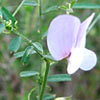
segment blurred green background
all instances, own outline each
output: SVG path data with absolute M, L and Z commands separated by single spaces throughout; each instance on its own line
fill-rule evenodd
M 19 74 L 20 74 L 21 71 L 30 70 L 35 70 L 39 71 L 39 68 L 45 66 L 44 62 L 42 61 L 38 55 L 32 55 L 29 60 L 28 64 L 24 65 L 22 64 L 21 59 L 17 59 L 12 55 L 8 49 L 9 44 L 10 42 L 15 36 L 14 34 L 10 35 L 8 35 L 0 34 L 0 100 L 27 100 L 27 96 L 29 92 L 34 86 L 34 80 L 32 77 L 28 78 L 20 78 Z M 100 51 L 100 20 L 98 20 L 98 21 L 89 33 L 88 32 L 87 39 L 87 47 L 95 52 L 96 52 L 98 58 L 98 62 L 95 68 L 92 70 L 88 72 L 84 72 L 80 70 L 75 73 L 75 74 L 71 76 L 73 81 L 69 82 L 53 83 L 54 84 L 50 83 L 49 84 L 51 88 L 49 91 L 59 97 L 62 96 L 72 96 L 73 100 L 100 100 Z M 30 39 L 34 41 L 38 41 L 42 43 L 44 47 L 45 50 L 47 50 L 46 42 L 46 38 L 41 39 L 41 37 L 48 29 L 48 27 L 52 19 L 56 16 L 60 14 L 64 14 L 66 12 L 62 11 L 54 11 L 46 14 L 42 16 L 42 24 L 41 28 L 42 32 L 41 35 L 38 31 L 39 27 L 39 16 L 38 7 L 33 7 L 23 6 L 18 13 L 17 12 L 16 18 L 18 21 L 18 30 L 23 33 Z M 78 9 L 80 10 L 74 9 L 73 15 L 74 15 L 78 16 L 81 20 L 82 21 L 88 17 L 92 12 L 96 12 L 96 15 L 100 13 L 100 9 Z M 5 6 L 12 14 L 19 4 L 20 4 L 21 0 L 0 0 L 0 7 Z M 50 72 L 51 74 L 66 73 L 66 68 L 67 66 L 65 61 L 61 61 L 57 64 L 52 66 Z M 70 2 L 67 0 L 42 0 L 42 9 L 43 11 L 47 9 L 49 7 L 53 5 L 58 5 L 58 6 L 63 4 L 67 1 Z M 100 4 L 100 0 L 78 0 L 78 3 L 93 3 Z M 21 47 L 19 51 L 23 51 L 29 45 L 23 41 Z

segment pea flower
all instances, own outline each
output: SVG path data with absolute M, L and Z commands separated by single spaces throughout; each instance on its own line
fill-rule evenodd
M 88 17 L 85 21 L 81 23 L 80 19 L 74 16 L 70 15 L 60 15 L 55 18 L 54 18 L 49 27 L 47 37 L 47 42 L 48 48 L 53 58 L 58 61 L 64 59 L 65 57 L 68 61 L 68 65 L 67 70 L 69 74 L 72 74 L 76 72 L 79 68 L 85 71 L 92 70 L 90 69 L 94 68 L 97 62 L 97 58 L 95 53 L 92 51 L 85 48 L 86 42 L 86 40 L 87 30 L 95 14 L 93 13 L 92 15 Z

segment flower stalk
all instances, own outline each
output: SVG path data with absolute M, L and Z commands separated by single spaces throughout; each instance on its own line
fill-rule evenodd
M 43 98 L 45 90 L 47 84 L 47 80 L 50 67 L 50 63 L 49 62 L 47 59 L 43 59 L 46 61 L 46 66 L 45 75 L 44 75 L 42 84 L 41 89 L 40 91 L 38 100 L 43 100 Z M 41 34 L 41 28 L 42 24 L 41 26 L 42 22 L 42 5 L 41 0 L 38 0 L 39 8 L 39 15 L 40 27 L 39 31 Z M 41 68 L 40 71 L 41 72 Z M 41 74 L 42 73 L 40 73 L 40 74 Z M 40 88 L 40 85 L 39 86 Z
M 45 74 L 42 85 L 41 91 L 40 95 L 39 100 L 43 100 L 43 98 L 45 90 L 47 83 L 48 75 L 50 67 L 50 65 L 49 61 L 46 60 L 46 67 Z
M 24 3 L 25 1 L 26 0 L 22 0 L 22 1 L 13 14 L 13 16 L 15 16 Z
M 38 0 L 39 11 L 39 15 L 40 27 L 39 31 L 41 34 L 41 30 L 42 18 L 42 5 L 41 0 Z

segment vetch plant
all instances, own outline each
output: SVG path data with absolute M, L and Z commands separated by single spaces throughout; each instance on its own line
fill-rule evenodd
M 62 4 L 59 8 L 57 5 L 55 5 L 43 11 L 42 10 L 42 5 L 41 0 L 36 1 L 36 0 L 34 2 L 30 2 L 25 0 L 23 0 L 19 6 L 17 8 L 13 14 L 10 13 L 5 7 L 1 7 L 0 10 L 0 33 L 3 33 L 11 35 L 10 33 L 17 35 L 11 42 L 8 49 L 12 52 L 14 53 L 15 58 L 22 58 L 21 62 L 26 65 L 31 55 L 35 54 L 39 55 L 45 64 L 46 65 L 44 69 L 40 67 L 40 72 L 32 70 L 30 71 L 24 71 L 20 73 L 20 76 L 25 78 L 26 77 L 35 77 L 35 79 L 36 87 L 32 88 L 27 98 L 29 99 L 27 100 L 31 100 L 31 95 L 32 93 L 35 94 L 35 100 L 70 100 L 70 97 L 57 97 L 57 99 L 55 94 L 52 95 L 52 94 L 45 93 L 47 82 L 58 82 L 71 81 L 71 79 L 70 75 L 68 75 L 74 73 L 79 69 L 85 70 L 86 71 L 90 70 L 95 66 L 97 62 L 97 58 L 95 53 L 92 51 L 86 48 L 85 49 L 86 41 L 87 30 L 90 24 L 94 17 L 95 13 L 94 13 L 90 16 L 83 22 L 81 22 L 79 18 L 72 15 L 67 15 L 70 13 L 72 13 L 74 7 L 75 8 L 83 8 L 87 7 L 92 8 L 98 8 L 99 6 L 89 4 L 91 5 L 89 6 L 85 6 L 81 4 L 75 4 L 75 1 L 77 0 L 72 0 L 72 2 L 70 3 L 66 3 L 68 4 L 67 6 L 63 5 Z M 39 24 L 38 28 L 41 35 L 42 34 L 42 30 L 41 32 L 42 26 L 42 16 L 46 16 L 44 15 L 47 14 L 52 11 L 59 10 L 57 11 L 61 10 L 66 11 L 64 12 L 68 14 L 64 14 L 60 15 L 55 18 L 54 18 L 49 27 L 48 32 L 46 32 L 45 36 L 43 33 L 44 38 L 47 35 L 47 45 L 50 52 L 50 54 L 45 53 L 45 51 L 40 43 L 36 41 L 34 42 L 25 36 L 25 35 L 18 31 L 17 21 L 15 17 L 17 13 L 23 5 L 27 6 L 31 6 L 38 7 L 39 11 Z M 59 61 L 63 59 L 67 59 L 68 63 L 68 65 L 67 70 L 69 74 L 57 74 L 48 76 L 50 68 L 51 65 L 57 61 Z M 29 45 L 23 51 L 19 52 L 18 51 L 21 45 L 22 40 L 23 40 Z M 97 20 L 97 18 L 94 23 L 92 25 L 90 29 L 93 27 Z M 42 35 L 40 39 L 41 41 L 42 39 Z M 42 74 L 42 70 L 44 71 Z M 51 53 L 51 57 L 50 55 Z
M 51 54 L 54 58 L 54 59 L 58 61 L 64 59 L 65 57 L 68 61 L 68 66 L 67 70 L 69 74 L 72 74 L 76 72 L 79 68 L 86 71 L 90 70 L 95 66 L 97 62 L 97 58 L 95 53 L 94 52 L 89 50 L 85 48 L 86 42 L 86 38 L 88 26 L 89 26 L 95 14 L 94 13 L 89 17 L 85 20 L 85 21 L 81 23 L 79 18 L 76 17 L 71 15 L 61 15 L 53 19 L 48 30 L 47 38 L 47 42 L 49 50 Z

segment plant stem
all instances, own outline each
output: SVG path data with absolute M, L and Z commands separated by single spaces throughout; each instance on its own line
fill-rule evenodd
M 39 9 L 38 7 L 39 11 L 39 23 L 40 21 L 39 28 L 39 33 L 43 33 L 41 32 L 42 20 L 42 7 L 41 0 L 38 0 L 38 5 Z M 40 100 L 41 90 L 42 86 L 41 88 L 41 83 L 39 83 L 38 87 L 39 85 L 39 88 L 38 97 L 39 95 L 38 100 Z M 41 65 L 40 67 L 40 78 L 41 76 Z
M 42 7 L 41 0 L 38 0 L 39 6 L 39 15 L 40 27 L 40 32 L 41 34 L 41 29 L 42 17 Z
M 37 54 L 43 58 L 44 58 L 44 57 L 38 50 L 35 46 L 33 42 L 31 41 L 33 40 L 30 40 L 25 36 L 24 35 L 19 33 L 19 32 L 14 31 L 14 33 L 21 37 L 27 42 L 33 46 L 35 51 L 37 52 Z
M 38 0 L 39 6 L 39 14 L 41 17 L 42 13 L 42 9 L 41 0 Z
M 47 80 L 50 67 L 50 63 L 46 60 L 46 66 L 45 75 L 43 80 L 42 87 L 39 100 L 43 100 L 43 98 L 45 90 L 47 84 Z
M 22 6 L 25 1 L 26 0 L 22 0 L 22 1 L 13 14 L 14 17 Z
M 32 100 L 30 99 L 32 92 L 33 92 L 38 88 L 36 87 L 34 88 L 29 92 L 28 96 L 28 100 Z

